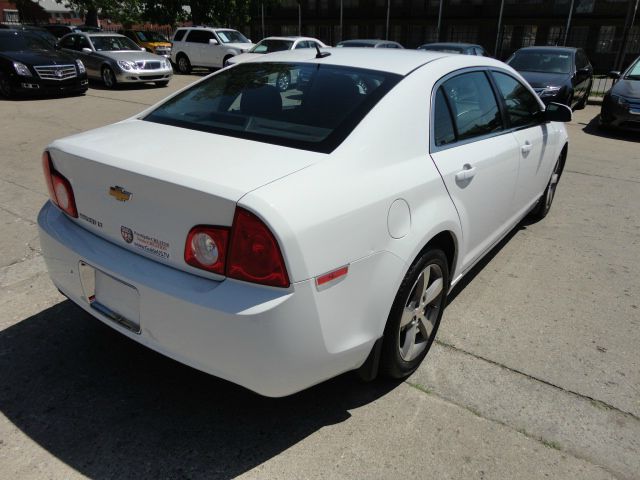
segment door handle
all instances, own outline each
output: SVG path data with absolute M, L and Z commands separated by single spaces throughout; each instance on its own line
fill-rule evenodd
M 470 164 L 465 164 L 462 170 L 457 173 L 456 172 L 455 179 L 458 181 L 463 181 L 472 179 L 475 175 L 476 173 L 476 168 L 471 166 Z
M 529 153 L 532 149 L 533 148 L 532 144 L 528 141 L 524 141 L 526 142 L 521 146 L 521 151 L 523 155 L 525 155 Z

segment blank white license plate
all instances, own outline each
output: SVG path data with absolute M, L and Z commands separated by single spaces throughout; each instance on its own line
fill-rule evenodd
M 113 321 L 136 333 L 140 333 L 139 302 L 139 294 L 136 288 L 113 277 L 81 261 L 80 266 L 81 278 L 86 298 L 92 308 Z

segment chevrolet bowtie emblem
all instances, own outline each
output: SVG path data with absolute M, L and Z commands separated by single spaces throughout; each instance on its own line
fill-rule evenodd
M 117 200 L 121 202 L 123 202 L 127 201 L 131 198 L 132 194 L 132 193 L 127 191 L 121 187 L 119 186 L 113 186 L 109 188 L 109 195 L 113 197 Z

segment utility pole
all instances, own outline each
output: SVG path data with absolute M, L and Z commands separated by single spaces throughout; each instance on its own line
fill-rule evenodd
M 500 10 L 499 13 L 497 31 L 497 35 L 494 53 L 494 57 L 498 59 L 499 50 L 501 49 L 502 39 L 502 23 L 504 7 L 504 0 L 501 0 Z
M 298 36 L 302 36 L 301 23 L 301 4 L 299 0 L 298 2 Z
M 566 46 L 567 41 L 569 32 L 571 25 L 572 18 L 574 7 L 574 0 L 571 0 L 568 18 L 566 28 L 564 34 L 563 46 Z
M 264 2 L 261 2 L 261 20 L 262 34 L 262 38 L 264 38 L 266 37 L 265 32 L 265 26 L 264 7 Z
M 616 70 L 622 71 L 624 67 L 624 63 L 628 47 L 629 35 L 634 25 L 635 19 L 640 1 L 640 0 L 635 0 L 635 6 L 634 4 L 634 0 L 629 0 L 629 6 L 626 18 L 621 46 L 613 68 Z
M 388 40 L 389 38 L 390 17 L 390 6 L 391 0 L 387 0 L 387 5 L 386 24 L 386 33 L 385 40 Z
M 437 28 L 437 36 L 436 41 L 440 41 L 441 39 L 441 24 L 442 18 L 443 4 L 443 0 L 440 0 L 439 7 L 438 19 Z
M 339 25 L 339 34 L 340 36 L 339 41 L 343 41 L 343 0 L 340 0 L 340 7 L 339 16 L 340 20 Z

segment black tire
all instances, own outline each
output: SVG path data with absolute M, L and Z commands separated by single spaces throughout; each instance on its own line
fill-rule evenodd
M 101 70 L 101 77 L 102 81 L 106 88 L 113 89 L 117 87 L 117 81 L 114 73 L 111 67 L 104 65 Z
M 542 195 L 534 208 L 529 215 L 534 221 L 538 221 L 544 219 L 550 210 L 562 172 L 564 153 L 557 160 L 548 183 Z
M 178 72 L 182 74 L 190 74 L 192 69 L 192 66 L 189 59 L 186 54 L 180 53 L 177 58 L 176 60 L 176 64 Z
M 226 64 L 227 60 L 228 60 L 234 56 L 235 55 L 228 55 L 223 58 L 223 59 L 221 68 L 225 68 L 227 66 Z
M 156 87 L 163 88 L 163 87 L 167 87 L 169 83 L 169 81 L 159 81 L 155 82 Z
M 15 93 L 10 81 L 4 73 L 0 71 L 0 95 L 8 99 L 12 99 L 15 97 Z
M 447 292 L 450 284 L 448 262 L 444 252 L 438 249 L 430 249 L 421 254 L 409 269 L 398 291 L 391 309 L 384 334 L 380 364 L 380 373 L 384 376 L 397 379 L 405 378 L 415 371 L 429 351 L 436 335 L 446 303 Z M 440 292 L 430 302 L 424 303 L 430 288 L 433 293 Z M 413 335 L 413 344 L 406 350 L 407 342 L 411 342 L 411 335 Z M 426 284 L 420 278 L 426 278 L 426 271 L 430 272 Z
M 575 110 L 581 110 L 585 108 L 589 98 L 592 85 L 589 85 L 580 101 L 576 104 Z
M 291 78 L 289 73 L 287 72 L 280 72 L 277 77 L 276 84 L 277 87 L 280 92 L 282 92 L 286 91 L 289 87 L 291 83 Z

